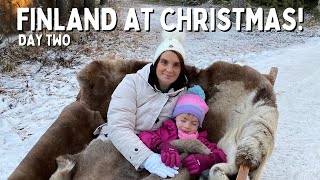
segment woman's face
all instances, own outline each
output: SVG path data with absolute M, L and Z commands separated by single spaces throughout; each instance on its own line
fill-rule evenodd
M 181 70 L 181 65 L 177 54 L 171 51 L 165 51 L 160 57 L 158 64 L 157 63 L 156 74 L 158 79 L 159 85 L 161 89 L 168 89 L 171 84 L 176 81 L 180 74 Z
M 176 121 L 177 129 L 187 134 L 192 134 L 197 132 L 199 127 L 199 122 L 196 116 L 189 114 L 183 113 L 185 114 L 181 114 L 176 117 Z

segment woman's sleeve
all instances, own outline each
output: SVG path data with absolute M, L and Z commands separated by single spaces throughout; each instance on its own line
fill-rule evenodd
M 159 147 L 162 142 L 169 142 L 176 139 L 177 137 L 177 129 L 174 121 L 170 120 L 163 121 L 161 127 L 154 131 L 144 131 L 139 134 L 139 137 L 153 152 L 160 153 L 160 149 Z
M 156 131 L 144 131 L 139 134 L 139 137 L 146 146 L 154 152 L 159 153 L 160 153 L 160 151 L 158 147 L 161 142 L 162 142 L 161 138 L 157 133 Z
M 127 75 L 123 80 L 118 86 L 114 92 L 112 96 L 107 115 L 108 119 L 109 135 L 110 139 L 114 145 L 129 162 L 137 169 L 138 169 L 143 162 L 153 153 L 139 138 L 134 132 L 136 117 L 137 105 L 137 93 L 134 78 L 132 75 Z

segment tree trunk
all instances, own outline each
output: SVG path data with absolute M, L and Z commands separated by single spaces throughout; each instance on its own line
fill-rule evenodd
M 231 0 L 231 8 L 246 8 L 246 0 Z M 235 13 L 231 13 L 230 18 L 230 19 L 232 22 L 236 22 L 236 15 Z M 244 12 L 241 16 L 241 23 L 245 22 L 245 17 Z
M 108 0 L 100 0 L 100 5 L 104 5 L 108 3 Z
M 69 11 L 71 10 L 72 6 L 70 1 L 72 0 L 56 0 L 56 5 L 58 9 L 59 7 L 59 12 L 62 22 L 65 22 L 69 17 Z
M 94 10 L 93 9 L 95 6 L 95 0 L 84 0 L 84 7 L 88 7 L 90 10 Z

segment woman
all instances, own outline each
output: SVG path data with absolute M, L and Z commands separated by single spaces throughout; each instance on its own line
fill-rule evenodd
M 184 61 L 185 57 L 185 52 L 182 43 L 184 39 L 184 32 L 163 32 L 163 41 L 159 46 L 154 57 L 153 63 L 148 64 L 136 73 L 126 75 L 117 87 L 112 96 L 107 115 L 108 121 L 108 125 L 103 127 L 101 132 L 108 137 L 123 156 L 138 170 L 145 168 L 150 172 L 158 175 L 163 178 L 172 177 L 178 173 L 177 167 L 171 168 L 164 165 L 159 154 L 154 153 L 141 141 L 137 135 L 142 131 L 149 130 L 155 130 L 159 128 L 163 121 L 171 117 L 174 108 L 177 100 L 181 95 L 185 94 L 188 83 Z M 103 134 L 98 137 L 104 139 Z

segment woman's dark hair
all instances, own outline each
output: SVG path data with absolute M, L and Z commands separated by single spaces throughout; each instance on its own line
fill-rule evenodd
M 180 53 L 179 53 L 175 51 L 171 51 L 173 52 L 177 55 L 180 62 L 181 71 L 176 81 L 174 82 L 170 85 L 169 89 L 173 88 L 175 90 L 181 89 L 181 88 L 190 86 L 189 85 L 188 82 L 189 76 L 187 71 L 185 65 L 183 58 Z M 154 64 L 155 65 L 151 65 L 150 70 L 149 80 L 148 80 L 151 85 L 156 85 L 159 90 L 159 85 L 158 78 L 156 74 L 156 68 L 159 62 L 160 58 L 162 54 L 157 58 L 157 59 Z

